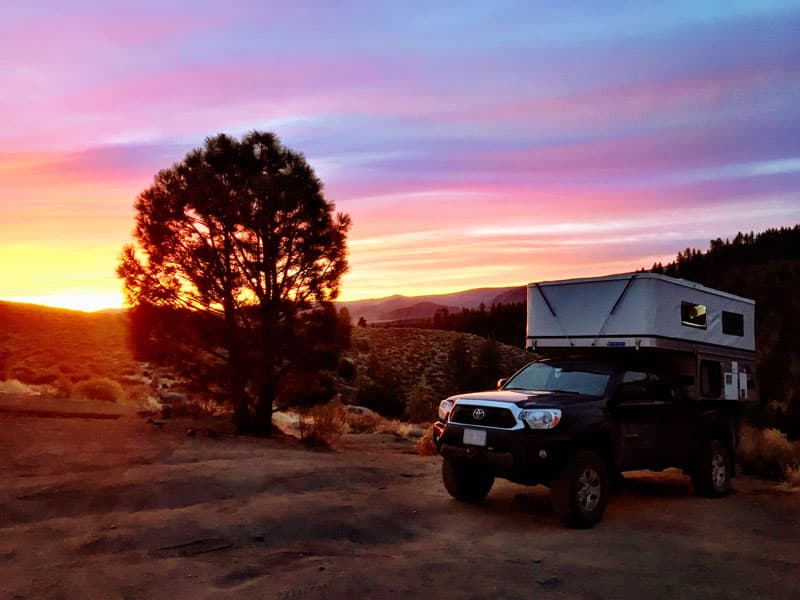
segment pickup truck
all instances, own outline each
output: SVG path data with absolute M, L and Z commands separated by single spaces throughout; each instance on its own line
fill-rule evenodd
M 612 487 L 625 470 L 680 468 L 690 475 L 696 492 L 712 498 L 725 495 L 735 474 L 733 457 L 736 446 L 740 403 L 711 398 L 692 398 L 687 390 L 722 386 L 722 369 L 706 369 L 699 384 L 674 370 L 659 355 L 633 351 L 628 353 L 589 353 L 585 356 L 566 356 L 530 362 L 507 380 L 498 381 L 498 390 L 454 395 L 440 402 L 434 433 L 435 446 L 443 458 L 442 473 L 444 485 L 451 496 L 463 502 L 477 502 L 488 496 L 496 477 L 527 485 L 543 484 L 550 487 L 553 510 L 570 527 L 590 527 L 602 519 Z

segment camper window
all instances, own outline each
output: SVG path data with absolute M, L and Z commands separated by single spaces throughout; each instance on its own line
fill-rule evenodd
M 725 311 L 722 311 L 722 329 L 724 334 L 733 335 L 743 337 L 744 335 L 744 317 L 742 314 Z
M 720 363 L 716 361 L 702 360 L 700 363 L 700 378 L 701 396 L 709 398 L 718 398 L 722 392 L 722 369 Z
M 681 304 L 681 324 L 685 326 L 701 328 L 706 330 L 707 324 L 707 309 L 705 305 L 696 304 L 684 301 Z

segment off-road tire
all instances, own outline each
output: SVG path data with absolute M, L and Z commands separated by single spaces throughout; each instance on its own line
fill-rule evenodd
M 718 440 L 710 440 L 702 450 L 692 474 L 694 489 L 697 494 L 708 497 L 720 497 L 726 495 L 730 490 L 730 483 L 733 472 L 733 464 L 729 448 L 723 443 Z
M 452 497 L 463 502 L 478 502 L 484 499 L 492 488 L 495 478 L 491 473 L 482 468 L 466 463 L 456 463 L 445 458 L 442 465 L 442 476 L 445 487 Z
M 610 486 L 607 463 L 600 454 L 591 450 L 579 450 L 574 452 L 553 482 L 551 492 L 551 501 L 554 513 L 569 527 L 578 528 L 587 528 L 593 526 L 603 518 L 610 490 Z

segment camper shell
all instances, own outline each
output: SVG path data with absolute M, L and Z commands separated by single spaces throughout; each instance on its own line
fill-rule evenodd
M 755 352 L 754 301 L 688 281 L 657 274 L 643 272 L 528 284 L 526 349 L 547 356 L 579 355 L 604 358 L 651 357 L 671 365 L 683 378 L 686 395 L 692 398 L 757 401 L 754 379 Z

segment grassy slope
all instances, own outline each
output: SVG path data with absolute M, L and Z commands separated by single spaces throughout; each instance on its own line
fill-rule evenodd
M 138 384 L 130 381 L 140 375 L 140 366 L 134 360 L 126 345 L 126 318 L 125 314 L 87 313 L 23 304 L 0 302 L 0 381 L 17 379 L 27 384 L 50 385 L 60 389 L 62 395 L 68 395 L 72 385 L 79 381 L 96 377 L 107 377 L 119 382 L 128 389 Z M 351 355 L 357 365 L 360 381 L 365 373 L 371 356 L 376 356 L 380 362 L 391 366 L 404 390 L 409 391 L 424 377 L 433 390 L 443 396 L 447 391 L 447 356 L 455 338 L 462 337 L 471 354 L 476 355 L 483 339 L 475 335 L 436 330 L 365 328 L 355 327 L 353 331 L 353 349 Z M 502 373 L 508 375 L 526 361 L 525 351 L 498 343 Z
M 484 338 L 472 334 L 449 331 L 407 328 L 355 327 L 353 331 L 353 353 L 360 378 L 365 374 L 371 356 L 376 357 L 380 363 L 389 367 L 394 373 L 403 389 L 408 393 L 424 378 L 438 396 L 443 397 L 452 393 L 449 389 L 449 379 L 448 354 L 456 338 L 462 338 L 471 356 L 476 356 Z M 501 371 L 504 377 L 510 375 L 531 358 L 523 350 L 503 344 L 498 343 Z
M 107 377 L 124 383 L 125 377 L 138 374 L 139 368 L 125 345 L 126 319 L 125 314 L 87 313 L 23 304 L 0 302 L 0 380 L 16 379 L 28 384 L 47 384 L 66 389 L 71 384 L 94 377 Z

